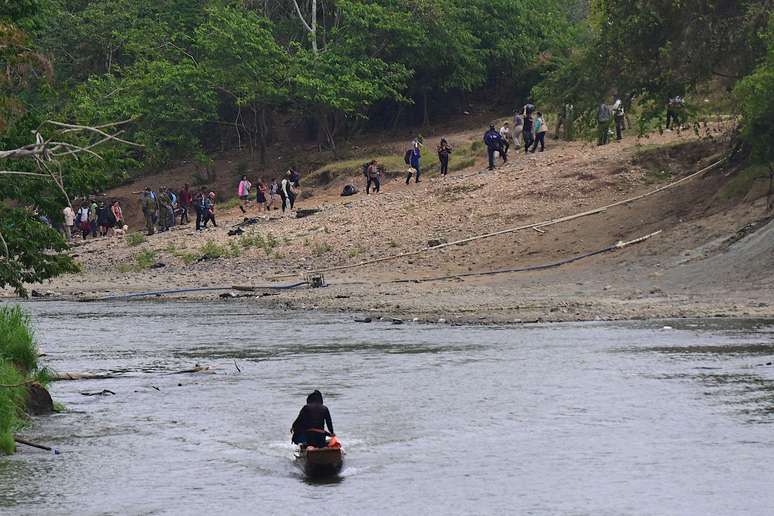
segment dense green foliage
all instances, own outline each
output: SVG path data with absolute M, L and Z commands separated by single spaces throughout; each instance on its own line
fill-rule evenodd
M 600 102 L 609 101 L 613 95 L 621 97 L 627 108 L 636 98 L 642 117 L 640 127 L 647 127 L 645 121 L 663 116 L 668 98 L 678 95 L 690 97 L 700 87 L 711 85 L 716 90 L 729 90 L 741 81 L 744 86 L 739 90 L 740 110 L 744 115 L 745 138 L 762 136 L 759 123 L 765 123 L 765 104 L 771 101 L 765 87 L 766 76 L 771 73 L 771 60 L 763 61 L 766 54 L 766 30 L 772 10 L 772 2 L 756 0 L 660 0 L 649 2 L 626 0 L 596 0 L 591 3 L 590 11 L 575 45 L 549 63 L 550 70 L 546 78 L 534 91 L 540 102 L 557 108 L 565 102 L 574 103 L 577 112 L 590 115 Z M 754 144 L 759 154 L 773 140 L 760 138 Z M 699 106 L 688 104 L 688 113 L 697 112 Z M 755 78 L 743 79 L 755 70 Z
M 38 354 L 28 316 L 17 306 L 2 306 L 0 310 L 0 452 L 7 453 L 12 453 L 15 448 L 13 433 L 22 427 L 24 420 L 24 412 L 26 397 L 26 391 L 25 382 L 31 380 L 40 373 L 37 362 Z
M 768 45 L 768 50 L 766 58 L 755 70 L 752 74 L 740 81 L 734 92 L 740 106 L 744 122 L 742 129 L 745 141 L 751 146 L 753 157 L 757 162 L 770 164 L 774 163 L 774 17 L 770 22 L 765 38 Z
M 635 101 L 642 116 L 640 127 L 663 114 L 667 98 L 694 93 L 698 87 L 735 88 L 744 127 L 742 133 L 757 159 L 770 160 L 772 59 L 766 57 L 771 0 L 655 0 L 345 0 L 112 0 L 22 0 L 0 2 L 0 125 L 0 150 L 29 145 L 31 132 L 50 119 L 92 125 L 128 120 L 122 136 L 143 146 L 100 148 L 101 159 L 91 156 L 59 161 L 56 168 L 70 197 L 101 190 L 124 179 L 129 171 L 154 170 L 178 158 L 206 163 L 210 153 L 234 148 L 248 149 L 265 163 L 268 144 L 278 140 L 309 141 L 335 151 L 338 142 L 361 132 L 425 124 L 438 117 L 464 112 L 473 101 L 494 109 L 510 110 L 532 97 L 547 111 L 571 102 L 580 118 L 591 122 L 594 108 L 612 95 L 621 96 L 627 108 Z M 54 257 L 64 246 L 51 231 L 33 229 L 32 207 L 59 223 L 66 197 L 54 183 L 43 178 L 0 175 L 1 234 L 34 236 L 34 243 L 13 241 L 7 246 L 16 254 L 6 258 L 0 248 L 0 284 L 14 287 L 74 269 L 70 261 Z M 12 170 L 34 172 L 40 167 L 32 161 L 13 161 Z M 0 170 L 9 170 L 9 160 L 3 160 Z

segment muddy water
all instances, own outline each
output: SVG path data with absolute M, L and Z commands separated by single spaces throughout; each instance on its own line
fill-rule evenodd
M 514 328 L 493 328 L 353 323 L 349 317 L 306 313 L 269 312 L 244 304 L 31 304 L 47 364 L 59 371 L 117 372 L 118 379 L 54 383 L 53 394 L 68 412 L 38 419 L 26 435 L 61 448 L 59 457 L 28 449 L 0 461 L 0 512 L 10 514 L 564 514 L 613 515 L 772 514 L 774 503 L 774 367 L 764 365 L 774 359 L 774 324 L 761 321 L 542 325 Z M 329 484 L 309 482 L 293 464 L 287 430 L 308 390 L 322 389 L 348 453 L 342 476 Z M 212 367 L 214 374 L 172 374 L 198 364 Z M 86 397 L 80 393 L 106 390 L 116 395 Z

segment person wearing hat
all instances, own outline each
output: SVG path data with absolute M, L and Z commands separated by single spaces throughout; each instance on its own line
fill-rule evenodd
M 483 140 L 487 148 L 489 163 L 489 170 L 495 170 L 495 151 L 501 151 L 502 147 L 502 137 L 495 127 L 494 123 L 489 125 L 489 130 L 484 135 Z
M 423 146 L 423 137 L 419 134 L 412 142 L 410 152 L 409 164 L 410 168 L 406 180 L 406 184 L 409 184 L 411 177 L 411 170 L 415 171 L 415 183 L 419 183 L 421 171 L 420 167 L 421 149 Z

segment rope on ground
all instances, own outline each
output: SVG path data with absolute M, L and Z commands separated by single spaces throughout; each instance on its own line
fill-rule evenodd
M 200 288 L 190 288 L 136 293 L 111 296 L 101 298 L 85 300 L 86 301 L 106 301 L 123 300 L 141 297 L 168 295 L 183 293 L 196 292 L 234 290 L 234 287 L 202 287 Z M 307 280 L 285 285 L 269 285 L 250 287 L 254 289 L 283 290 L 291 289 L 308 284 Z
M 677 186 L 695 178 L 715 168 L 728 159 L 723 158 L 698 171 L 678 180 L 640 195 L 619 201 L 594 209 L 571 215 L 549 220 L 496 231 L 438 245 L 425 247 L 421 249 L 345 265 L 329 267 L 305 272 L 315 274 L 350 269 L 422 254 L 427 252 L 464 244 L 475 241 L 530 229 L 537 229 L 550 226 L 601 213 L 611 208 L 631 203 L 654 195 Z M 277 279 L 282 278 L 297 277 L 298 272 L 272 276 Z
M 435 281 L 440 281 L 448 279 L 478 276 L 494 275 L 498 274 L 537 271 L 557 267 L 568 264 L 601 254 L 615 251 L 634 244 L 640 243 L 663 232 L 659 230 L 657 231 L 627 242 L 620 241 L 605 248 L 551 263 L 525 267 L 517 268 L 498 269 L 490 271 L 472 272 L 456 274 L 427 278 L 391 280 L 385 283 L 415 283 Z

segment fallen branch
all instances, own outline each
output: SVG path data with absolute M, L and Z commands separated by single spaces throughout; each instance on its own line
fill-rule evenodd
M 14 440 L 16 443 L 21 444 L 43 450 L 50 451 L 57 456 L 61 452 L 56 448 L 49 447 L 44 445 L 37 444 L 15 436 L 14 435 Z
M 48 379 L 51 381 L 67 381 L 90 380 L 94 380 L 109 379 L 116 378 L 116 376 L 107 374 L 78 373 L 58 373 L 53 375 Z

